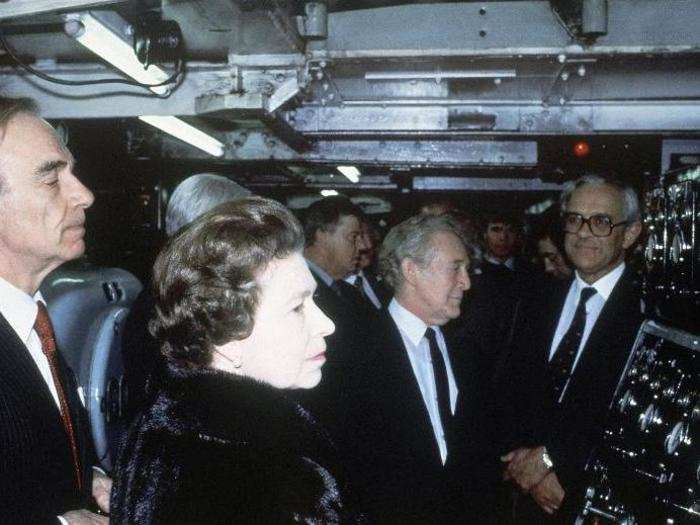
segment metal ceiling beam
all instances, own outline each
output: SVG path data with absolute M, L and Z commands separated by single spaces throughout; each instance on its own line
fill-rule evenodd
M 500 178 L 456 177 L 430 177 L 418 176 L 413 178 L 413 190 L 449 190 L 472 191 L 561 191 L 563 188 L 563 184 L 544 182 L 538 178 L 529 179 L 525 178 Z
M 9 19 L 18 17 L 60 11 L 75 10 L 84 10 L 97 7 L 101 7 L 112 4 L 124 3 L 128 0 L 8 0 L 0 4 L 0 20 Z

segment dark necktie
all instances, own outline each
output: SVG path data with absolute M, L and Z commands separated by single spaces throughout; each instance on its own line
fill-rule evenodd
M 362 276 L 358 274 L 355 279 L 354 286 L 359 296 L 364 300 L 368 300 L 364 290 L 364 286 L 363 285 L 364 281 Z
M 586 303 L 597 291 L 592 287 L 586 287 L 581 290 L 579 301 L 570 326 L 566 333 L 560 342 L 550 362 L 550 370 L 555 399 L 559 400 L 569 378 L 571 374 L 574 363 L 582 338 L 585 327 L 586 317 Z
M 362 298 L 360 297 L 356 288 L 352 285 L 341 279 L 334 281 L 331 287 L 336 293 L 340 297 L 345 300 L 349 302 L 352 306 L 357 307 L 361 305 Z
M 450 405 L 449 386 L 446 367 L 442 354 L 439 349 L 436 338 L 435 331 L 431 328 L 427 328 L 425 335 L 429 344 L 431 361 L 432 361 L 437 397 L 438 408 L 440 417 L 447 443 L 449 444 L 448 434 L 450 429 L 452 416 Z
M 80 464 L 74 430 L 69 410 L 66 396 L 60 378 L 57 353 L 53 328 L 45 306 L 42 302 L 37 302 L 38 308 L 37 316 L 34 327 L 40 339 L 43 352 L 47 358 L 59 400 L 62 422 L 69 440 L 74 465 L 77 487 L 81 491 L 82 481 Z

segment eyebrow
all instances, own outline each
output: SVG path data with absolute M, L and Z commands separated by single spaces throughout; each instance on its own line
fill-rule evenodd
M 317 286 L 315 282 L 313 287 L 304 289 L 301 293 L 296 293 L 288 299 L 288 303 L 295 303 L 299 300 L 311 296 L 315 293 Z
M 62 169 L 68 165 L 68 162 L 64 160 L 53 160 L 45 162 L 38 167 L 35 171 L 37 175 L 41 177 L 54 171 L 58 169 Z

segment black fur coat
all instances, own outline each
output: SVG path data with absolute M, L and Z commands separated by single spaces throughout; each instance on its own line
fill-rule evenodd
M 344 523 L 360 521 L 347 506 L 345 486 L 336 475 L 335 453 L 326 436 L 309 413 L 288 398 L 284 392 L 251 380 L 208 369 L 190 370 L 168 366 L 151 406 L 139 417 L 130 430 L 113 474 L 114 482 L 111 501 L 111 524 L 188 523 Z

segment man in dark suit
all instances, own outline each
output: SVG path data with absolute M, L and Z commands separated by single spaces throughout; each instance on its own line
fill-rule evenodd
M 333 351 L 333 341 L 353 338 L 358 330 L 362 328 L 366 319 L 372 317 L 374 308 L 355 288 L 344 280 L 354 272 L 358 264 L 360 250 L 365 249 L 365 241 L 361 233 L 361 222 L 364 217 L 362 210 L 345 197 L 337 196 L 322 199 L 309 206 L 302 218 L 306 240 L 304 255 L 317 284 L 315 299 L 319 307 L 336 323 L 336 331 L 329 341 L 329 360 Z
M 359 251 L 358 263 L 355 271 L 343 279 L 349 284 L 353 286 L 367 303 L 370 306 L 378 310 L 386 307 L 391 299 L 390 290 L 382 283 L 381 278 L 377 276 L 377 263 L 379 244 L 379 235 L 375 228 L 370 224 L 369 220 L 365 217 L 361 222 L 361 239 L 364 245 Z
M 479 401 L 478 375 L 463 354 L 473 350 L 447 340 L 439 327 L 458 316 L 463 293 L 471 286 L 467 272 L 469 258 L 458 228 L 449 217 L 418 215 L 391 229 L 380 251 L 380 268 L 387 282 L 394 290 L 394 296 L 361 352 L 346 356 L 331 381 L 334 388 L 328 391 L 326 400 L 336 418 L 328 423 L 350 473 L 352 482 L 367 510 L 370 519 L 380 523 L 446 523 L 466 518 L 473 487 L 485 489 L 487 484 L 477 464 L 488 455 L 482 442 L 488 440 L 479 416 L 484 405 Z
M 502 458 L 505 463 L 505 479 L 510 479 L 525 493 L 529 493 L 544 513 L 528 515 L 527 522 L 543 523 L 548 513 L 553 522 L 571 523 L 585 482 L 584 470 L 591 451 L 601 439 L 609 404 L 642 320 L 640 298 L 632 271 L 625 266 L 625 254 L 634 244 L 641 231 L 638 202 L 634 190 L 610 179 L 597 176 L 585 176 L 569 186 L 562 196 L 563 225 L 566 233 L 565 250 L 576 270 L 574 278 L 547 305 L 525 310 L 518 338 L 528 346 L 514 353 L 509 384 L 515 417 L 507 418 L 513 428 L 522 430 L 517 447 Z
M 51 126 L 36 115 L 33 103 L 26 99 L 0 98 L 0 251 L 0 451 L 0 523 L 108 523 L 106 518 L 85 510 L 93 495 L 103 511 L 107 511 L 111 481 L 104 474 L 92 472 L 91 443 L 74 376 L 56 349 L 53 332 L 39 288 L 44 276 L 61 264 L 83 255 L 85 211 L 95 199 L 73 174 L 74 159 Z

